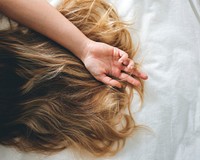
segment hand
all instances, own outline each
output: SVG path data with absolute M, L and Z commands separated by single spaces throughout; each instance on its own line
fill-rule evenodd
M 129 57 L 128 59 L 128 54 L 123 51 L 119 49 L 106 44 L 98 42 L 90 41 L 85 49 L 84 57 L 82 60 L 85 66 L 92 75 L 98 80 L 108 85 L 114 86 L 120 88 L 121 88 L 121 85 L 119 81 L 115 79 L 114 79 L 110 77 L 114 77 L 120 80 L 126 81 L 133 85 L 138 86 L 140 85 L 140 82 L 131 76 L 132 75 L 136 76 L 145 80 L 148 78 L 146 74 L 139 72 L 136 68 L 135 70 L 133 59 L 132 61 Z

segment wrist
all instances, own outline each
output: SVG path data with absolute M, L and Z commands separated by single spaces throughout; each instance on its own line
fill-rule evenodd
M 80 49 L 80 54 L 78 58 L 84 63 L 86 58 L 87 58 L 90 52 L 92 44 L 95 42 L 93 41 L 88 38 L 87 39 L 83 44 L 81 51 Z

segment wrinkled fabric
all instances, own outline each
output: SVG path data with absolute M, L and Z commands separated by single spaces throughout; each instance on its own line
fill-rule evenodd
M 102 160 L 200 160 L 200 68 L 200 23 L 199 19 L 200 15 L 200 0 L 109 0 L 116 8 L 122 19 L 133 24 L 130 29 L 131 34 L 133 38 L 139 40 L 140 49 L 137 57 L 137 61 L 142 62 L 142 70 L 148 74 L 149 78 L 145 85 L 144 103 L 142 109 L 134 114 L 137 124 L 142 124 L 150 127 L 149 132 L 145 131 L 140 132 L 134 136 L 127 139 L 124 149 L 115 156 L 111 158 L 102 158 Z M 66 150 L 52 156 L 46 156 L 37 154 L 21 153 L 13 149 L 0 146 L 0 159 L 5 160 L 74 160 L 85 160 L 90 159 L 85 157 L 79 158 L 70 150 Z M 133 112 L 139 101 L 136 94 L 136 100 L 132 102 L 132 106 Z

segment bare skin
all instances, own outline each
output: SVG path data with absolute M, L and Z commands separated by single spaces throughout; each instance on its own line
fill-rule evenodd
M 10 18 L 40 33 L 44 35 L 58 43 L 72 52 L 82 61 L 90 73 L 98 80 L 106 84 L 116 87 L 121 87 L 120 83 L 117 79 L 124 80 L 136 86 L 140 86 L 140 82 L 131 76 L 132 75 L 139 77 L 145 80 L 148 78 L 146 74 L 142 73 L 134 68 L 134 61 L 128 58 L 128 54 L 119 49 L 103 43 L 93 41 L 88 38 L 75 26 L 45 0 L 0 0 L 0 11 Z M 116 77 L 116 80 L 110 77 Z

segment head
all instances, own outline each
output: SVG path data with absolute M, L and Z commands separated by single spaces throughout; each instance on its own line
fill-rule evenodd
M 134 120 L 130 112 L 130 104 L 134 90 L 142 96 L 143 86 L 137 88 L 122 81 L 123 87 L 119 89 L 103 84 L 95 79 L 87 70 L 80 60 L 69 51 L 52 41 L 33 31 L 24 31 L 23 26 L 11 31 L 0 31 L 0 88 L 0 144 L 14 146 L 23 151 L 33 151 L 47 153 L 57 152 L 69 147 L 74 147 L 88 152 L 96 156 L 110 155 L 114 154 L 123 147 L 126 138 L 132 134 L 139 126 L 135 125 Z M 76 0 L 65 0 L 59 8 L 60 12 L 80 29 L 86 36 L 95 41 L 103 42 L 119 48 L 128 53 L 132 59 L 136 53 L 131 38 L 125 24 L 119 18 L 113 7 L 103 0 Z

